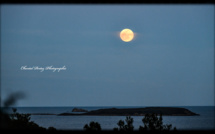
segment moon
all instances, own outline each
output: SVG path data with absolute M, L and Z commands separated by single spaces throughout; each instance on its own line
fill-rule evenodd
M 120 32 L 120 36 L 121 40 L 125 42 L 129 42 L 133 40 L 134 36 L 134 34 L 132 30 L 130 29 L 126 29 L 128 28 L 124 29 Z

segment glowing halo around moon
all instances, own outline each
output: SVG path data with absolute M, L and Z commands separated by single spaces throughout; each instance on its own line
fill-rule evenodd
M 134 34 L 132 30 L 125 28 L 127 29 L 123 29 L 120 33 L 120 36 L 121 40 L 125 42 L 129 42 L 133 40 L 134 36 Z

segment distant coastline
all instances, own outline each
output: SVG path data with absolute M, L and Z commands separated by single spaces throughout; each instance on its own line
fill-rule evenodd
M 62 113 L 57 115 L 60 116 L 80 116 L 84 115 L 91 116 L 144 116 L 146 114 L 153 114 L 151 113 L 157 114 L 161 114 L 167 116 L 196 116 L 200 115 L 189 110 L 184 108 L 168 107 L 147 107 L 145 108 L 124 108 L 120 109 L 114 108 L 110 108 L 94 110 L 87 112 L 78 114 L 76 113 Z

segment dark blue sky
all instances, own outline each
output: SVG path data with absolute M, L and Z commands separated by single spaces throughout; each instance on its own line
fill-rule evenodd
M 214 5 L 1 5 L 1 94 L 3 99 L 12 92 L 18 91 L 22 91 L 26 93 L 27 98 L 18 102 L 18 106 L 189 106 L 214 105 Z M 34 70 L 31 71 L 21 70 L 21 66 L 26 66 L 31 67 L 36 66 L 43 67 L 50 66 L 59 67 L 66 66 L 67 70 L 58 72 L 47 71 L 41 72 Z M 135 39 L 130 42 L 123 42 L 119 36 L 119 32 L 125 28 L 129 28 L 136 33 Z

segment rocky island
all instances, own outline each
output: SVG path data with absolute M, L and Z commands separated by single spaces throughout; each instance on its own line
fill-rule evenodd
M 74 112 L 89 112 L 87 110 L 79 108 L 75 108 L 71 111 Z
M 60 116 L 80 116 L 84 115 L 91 116 L 144 116 L 146 114 L 150 114 L 152 113 L 157 114 L 161 114 L 167 116 L 195 116 L 200 115 L 195 113 L 189 110 L 184 108 L 168 107 L 147 107 L 145 108 L 127 108 L 119 109 L 115 108 L 101 109 L 95 110 L 80 114 L 70 113 L 62 113 L 57 115 Z

